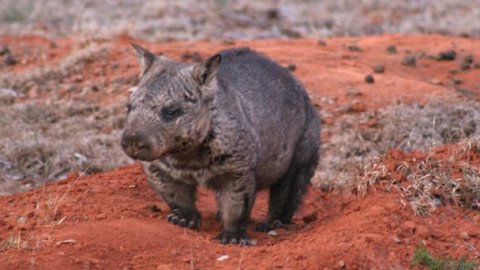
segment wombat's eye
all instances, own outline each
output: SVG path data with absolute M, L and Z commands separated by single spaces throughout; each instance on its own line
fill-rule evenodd
M 164 121 L 171 121 L 177 118 L 183 114 L 183 110 L 181 108 L 175 107 L 173 108 L 167 107 L 161 109 L 161 117 L 162 117 Z

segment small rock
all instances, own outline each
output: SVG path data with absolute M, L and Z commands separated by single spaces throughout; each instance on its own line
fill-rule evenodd
M 216 260 L 220 262 L 223 261 L 224 261 L 229 259 L 229 256 L 227 255 L 221 255 L 223 256 L 219 256 Z
M 373 71 L 376 73 L 384 73 L 385 69 L 384 65 L 380 64 L 378 64 L 373 67 Z
M 436 78 L 432 78 L 430 81 L 430 83 L 431 83 L 435 85 L 443 85 L 443 84 L 440 80 Z
M 396 46 L 392 45 L 391 45 L 386 48 L 386 52 L 389 54 L 397 54 L 397 51 Z
M 4 61 L 5 65 L 10 66 L 17 64 L 17 62 L 15 58 L 10 54 L 7 54 L 4 59 Z
M 303 222 L 306 223 L 310 223 L 317 220 L 318 216 L 317 212 L 313 212 L 311 213 L 306 215 L 302 217 Z
M 462 240 L 468 241 L 470 239 L 470 235 L 466 232 L 461 232 L 460 231 L 459 236 Z
M 458 73 L 458 70 L 456 69 L 452 69 L 448 71 L 449 73 L 453 75 Z
M 463 62 L 461 63 L 460 64 L 459 69 L 463 71 L 469 70 L 470 68 L 470 64 Z
M 67 240 L 60 241 L 56 243 L 57 247 L 58 245 L 67 244 L 73 244 L 77 243 L 77 241 L 73 239 L 65 239 Z
M 10 49 L 6 46 L 1 46 L 0 49 L 0 56 L 3 56 L 8 54 L 9 56 L 11 53 Z
M 452 61 L 456 59 L 456 51 L 452 49 L 451 50 L 443 51 L 439 52 L 435 57 L 436 60 L 439 61 Z
M 408 66 L 412 66 L 412 67 L 416 66 L 416 59 L 415 57 L 411 55 L 408 55 L 404 57 L 402 61 L 402 65 Z
M 344 260 L 340 260 L 342 261 L 339 261 L 339 268 L 341 269 L 345 269 L 346 267 L 346 262 Z
M 323 183 L 318 187 L 322 190 L 320 191 L 327 192 L 331 192 L 329 191 L 333 190 L 333 188 L 331 184 Z
M 161 212 L 162 210 L 155 204 L 150 204 L 146 206 L 147 209 L 153 212 Z
M 72 77 L 72 79 L 73 81 L 78 83 L 83 81 L 84 79 L 82 75 L 79 74 Z
M 327 43 L 323 40 L 319 40 L 318 43 L 318 45 L 322 47 L 326 47 L 327 45 Z
M 366 75 L 364 79 L 366 83 L 371 84 L 373 84 L 375 81 L 373 76 L 369 74 L 370 75 Z
M 472 65 L 474 58 L 473 60 L 473 56 L 472 54 L 468 54 L 470 55 L 466 55 L 463 59 L 462 62 L 470 65 L 471 63 Z
M 96 215 L 96 219 L 104 219 L 108 216 L 107 215 L 106 213 L 101 213 Z
M 296 65 L 295 64 L 291 64 L 287 66 L 287 69 L 293 72 L 294 71 L 296 70 Z
M 356 52 L 360 52 L 361 50 L 361 49 L 358 45 L 354 44 L 349 44 L 348 46 L 347 44 L 347 49 L 350 51 Z
M 278 235 L 278 234 L 275 230 L 271 230 L 267 232 L 268 236 L 270 236 L 274 237 Z
M 395 237 L 394 238 L 395 243 L 400 244 L 403 242 L 402 239 L 397 236 Z
M 454 76 L 451 80 L 451 82 L 455 85 L 463 84 L 462 83 L 463 81 L 459 78 L 455 77 Z

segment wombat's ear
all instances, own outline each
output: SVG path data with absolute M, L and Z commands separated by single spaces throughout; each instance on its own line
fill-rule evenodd
M 201 85 L 206 85 L 210 83 L 211 81 L 215 76 L 218 70 L 219 66 L 221 62 L 221 55 L 217 54 L 203 61 L 196 66 L 194 67 L 192 77 Z
M 139 76 L 143 76 L 148 70 L 151 66 L 155 58 L 154 54 L 137 44 L 132 42 L 131 44 L 136 51 L 137 59 L 141 68 L 141 75 Z

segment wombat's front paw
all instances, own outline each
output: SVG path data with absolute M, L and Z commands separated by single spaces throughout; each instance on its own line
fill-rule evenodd
M 201 217 L 199 213 L 195 210 L 189 210 L 179 209 L 177 208 L 172 210 L 174 211 L 167 216 L 167 221 L 173 224 L 178 225 L 182 227 L 187 227 L 191 229 L 200 229 L 201 225 Z
M 256 230 L 256 231 L 261 232 L 268 232 L 275 229 L 282 228 L 287 228 L 287 227 L 283 222 L 279 220 L 276 220 L 270 224 L 264 223 L 257 225 Z
M 235 233 L 225 231 L 221 231 L 223 232 L 215 238 L 220 241 L 221 244 L 231 244 L 236 245 L 238 244 L 244 246 L 251 246 L 256 245 L 256 241 L 249 238 L 245 232 Z

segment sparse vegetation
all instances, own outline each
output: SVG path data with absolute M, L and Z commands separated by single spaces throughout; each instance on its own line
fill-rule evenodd
M 10 105 L 0 108 L 0 127 L 0 180 L 5 181 L 21 181 L 30 183 L 31 187 L 39 186 L 44 182 L 63 178 L 71 171 L 83 171 L 89 173 L 107 170 L 129 162 L 128 158 L 122 153 L 118 142 L 123 121 L 124 113 L 122 107 L 102 107 L 89 103 L 60 100 L 46 103 L 30 102 Z M 19 190 L 2 190 L 2 193 L 11 193 Z M 20 187 L 11 186 L 12 189 Z
M 243 0 L 239 1 L 216 0 L 188 1 L 106 1 L 101 2 L 52 0 L 47 2 L 27 0 L 0 0 L 0 32 L 7 34 L 29 34 L 33 32 L 50 35 L 108 35 L 124 33 L 140 38 L 161 41 L 174 39 L 179 40 L 188 40 L 210 38 L 239 39 L 297 37 L 302 36 L 308 37 L 349 36 L 369 35 L 387 32 L 408 33 L 463 33 L 473 36 L 478 36 L 480 32 L 477 24 L 471 23 L 477 19 L 480 12 L 476 0 L 421 2 L 411 0 L 398 2 L 369 0 L 360 2 L 352 0 L 328 1 L 278 1 L 272 0 L 257 2 Z
M 478 263 L 470 261 L 466 261 L 464 257 L 459 260 L 455 260 L 443 258 L 434 257 L 424 246 L 419 246 L 415 251 L 414 257 L 412 263 L 414 266 L 421 265 L 425 266 L 430 270 L 461 270 L 459 269 L 466 270 L 474 270 L 478 265 Z
M 365 193 L 371 184 L 383 181 L 390 183 L 396 183 L 417 214 L 425 214 L 440 204 L 453 203 L 460 206 L 478 208 L 480 199 L 478 192 L 480 185 L 480 171 L 465 162 L 458 164 L 453 163 L 472 153 L 479 153 L 480 128 L 480 107 L 478 103 L 468 102 L 450 104 L 437 101 L 433 101 L 425 105 L 399 105 L 359 115 L 347 115 L 332 126 L 325 128 L 335 135 L 323 145 L 322 154 L 322 160 L 313 183 L 318 186 L 325 184 Z M 406 152 L 416 150 L 428 152 L 435 147 L 452 143 L 460 143 L 460 149 L 445 160 L 438 160 L 428 155 L 423 159 L 410 163 L 399 164 L 395 169 L 409 182 L 406 186 L 398 184 L 399 179 L 388 174 L 387 168 L 380 158 L 394 148 Z M 453 165 L 460 166 L 461 174 L 457 174 L 453 169 Z

